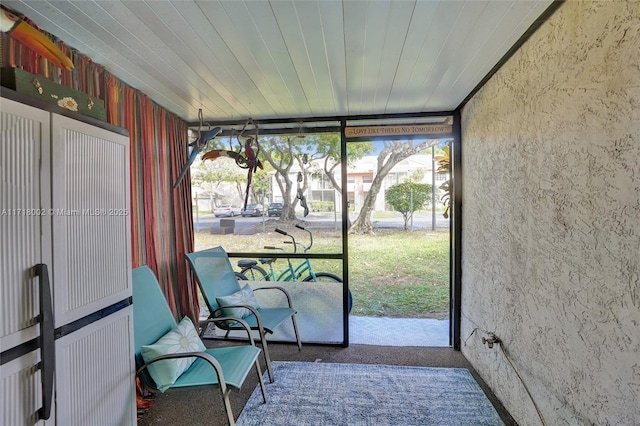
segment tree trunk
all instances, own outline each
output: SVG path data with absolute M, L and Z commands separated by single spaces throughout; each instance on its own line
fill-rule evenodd
M 373 235 L 374 233 L 373 225 L 371 221 L 371 215 L 374 209 L 376 199 L 388 170 L 386 172 L 384 167 L 380 167 L 379 163 L 378 172 L 374 178 L 369 192 L 366 196 L 359 214 L 351 226 L 349 232 L 354 233 L 369 234 Z
M 371 221 L 371 217 L 375 204 L 376 199 L 383 183 L 384 179 L 394 166 L 403 160 L 433 145 L 437 144 L 440 140 L 428 140 L 415 145 L 410 141 L 404 142 L 397 140 L 395 141 L 384 141 L 385 147 L 380 153 L 378 157 L 376 174 L 372 182 L 371 188 L 364 201 L 362 207 L 358 216 L 349 229 L 349 233 L 353 233 L 374 234 L 374 229 Z
M 324 170 L 325 174 L 330 181 L 335 190 L 336 190 L 340 193 L 342 193 L 341 185 L 338 182 L 335 178 L 333 174 L 334 170 L 342 163 L 339 162 L 335 163 L 329 167 L 329 161 L 330 157 L 326 157 L 324 161 Z
M 286 143 L 288 150 L 281 149 L 276 143 L 269 143 L 265 145 L 272 149 L 262 149 L 261 154 L 275 170 L 275 179 L 278 185 L 283 198 L 282 202 L 283 204 L 282 213 L 279 219 L 282 222 L 295 220 L 295 205 L 296 199 L 292 204 L 292 191 L 293 183 L 289 177 L 289 173 L 293 163 L 293 155 L 287 155 L 292 153 L 291 146 L 291 140 L 287 138 Z M 271 152 L 273 150 L 278 156 L 273 156 Z

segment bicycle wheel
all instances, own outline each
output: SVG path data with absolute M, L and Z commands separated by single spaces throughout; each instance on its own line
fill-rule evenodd
M 240 273 L 245 276 L 245 280 L 258 281 L 270 281 L 269 274 L 262 268 L 256 265 L 255 265 L 242 269 Z
M 235 272 L 235 277 L 236 275 L 237 280 L 244 280 L 244 281 L 248 280 L 246 276 L 240 272 Z
M 315 274 L 316 278 L 318 279 L 314 280 L 312 275 L 307 276 L 303 281 L 306 282 L 328 282 L 343 283 L 342 279 L 336 275 L 331 273 L 319 272 Z M 351 290 L 348 290 L 348 312 L 351 312 L 353 301 Z

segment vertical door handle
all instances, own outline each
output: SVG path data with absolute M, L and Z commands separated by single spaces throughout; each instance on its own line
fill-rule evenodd
M 51 292 L 47 264 L 37 264 L 35 267 L 35 273 L 39 278 L 40 284 L 39 299 L 41 312 L 40 315 L 40 342 L 41 360 L 40 364 L 43 401 L 38 413 L 40 419 L 46 420 L 50 417 L 53 399 L 53 384 L 55 364 L 55 352 L 54 323 Z

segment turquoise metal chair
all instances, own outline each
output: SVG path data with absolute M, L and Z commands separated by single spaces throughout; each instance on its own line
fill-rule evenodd
M 220 387 L 229 424 L 235 424 L 229 398 L 230 388 L 240 389 L 252 367 L 255 366 L 262 392 L 264 402 L 267 402 L 264 384 L 258 358 L 261 351 L 254 343 L 249 326 L 244 321 L 231 317 L 226 318 L 235 321 L 247 331 L 250 344 L 210 349 L 203 352 L 193 352 L 163 355 L 145 363 L 141 354 L 142 346 L 152 345 L 168 332 L 174 329 L 177 324 L 153 272 L 146 266 L 133 269 L 133 294 L 135 358 L 138 369 L 137 374 L 148 388 L 156 391 L 157 387 L 146 367 L 160 360 L 190 357 L 198 358 L 175 382 L 171 387 L 183 387 L 212 385 Z
M 227 336 L 231 330 L 243 330 L 240 323 L 222 320 L 223 309 L 218 303 L 217 298 L 231 295 L 241 290 L 240 286 L 226 252 L 222 247 L 215 247 L 185 255 L 194 273 L 202 294 L 210 312 L 209 320 L 214 320 L 215 325 L 219 328 L 227 331 Z M 274 329 L 290 319 L 292 321 L 298 349 L 301 350 L 301 342 L 296 321 L 296 312 L 292 305 L 290 294 L 283 288 L 278 286 L 255 288 L 253 291 L 276 290 L 283 292 L 287 300 L 288 307 L 256 307 L 245 305 L 227 305 L 223 308 L 238 307 L 249 309 L 252 313 L 244 319 L 252 330 L 258 331 L 265 361 L 270 380 L 273 384 L 274 378 L 266 338 L 266 333 L 272 334 Z M 202 327 L 203 334 L 207 327 Z

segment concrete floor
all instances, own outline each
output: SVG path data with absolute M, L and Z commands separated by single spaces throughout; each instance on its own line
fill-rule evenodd
M 268 347 L 273 360 L 370 364 L 399 365 L 433 367 L 467 368 L 479 384 L 507 426 L 518 426 L 499 401 L 461 353 L 450 348 L 400 347 L 361 345 L 351 345 L 347 348 L 323 345 L 303 345 L 302 351 L 298 351 L 297 345 L 272 343 Z M 201 425 L 226 425 L 226 418 L 219 389 L 212 387 L 198 387 L 187 389 L 171 389 L 155 398 L 151 409 L 141 416 L 138 422 L 139 426 L 156 425 L 194 426 Z M 241 389 L 233 389 L 230 394 L 230 399 L 234 418 L 238 418 L 243 408 L 257 384 L 257 375 L 252 372 L 247 378 Z M 210 347 L 219 345 L 240 344 L 237 342 L 223 342 L 205 339 L 205 344 Z

